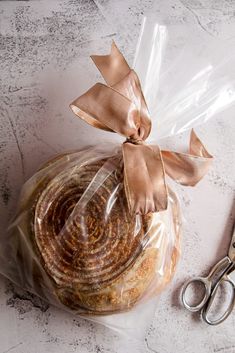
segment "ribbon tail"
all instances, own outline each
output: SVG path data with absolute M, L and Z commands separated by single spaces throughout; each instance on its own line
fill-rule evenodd
M 123 146 L 124 172 L 124 186 L 130 211 L 134 213 L 146 214 L 150 212 L 155 212 L 162 211 L 167 209 L 168 195 L 167 187 L 165 181 L 165 175 L 161 152 L 158 146 L 137 145 L 130 143 L 124 143 Z
M 91 58 L 97 67 L 106 82 L 109 86 L 113 86 L 123 79 L 130 71 L 130 68 L 127 62 L 122 54 L 119 50 L 114 41 L 113 40 L 111 47 L 111 53 L 108 55 L 92 55 Z
M 197 184 L 204 176 L 208 171 L 212 163 L 213 158 L 208 152 L 194 131 L 193 129 L 191 132 L 189 154 L 170 151 L 162 151 L 162 156 L 164 163 L 164 167 L 166 172 L 172 179 L 181 184 L 187 186 L 193 186 Z
M 204 145 L 203 145 L 201 141 L 198 137 L 193 129 L 191 131 L 190 138 L 190 142 L 189 153 L 195 156 L 207 158 L 205 159 L 210 160 L 212 161 L 212 157 L 213 158 L 206 149 Z

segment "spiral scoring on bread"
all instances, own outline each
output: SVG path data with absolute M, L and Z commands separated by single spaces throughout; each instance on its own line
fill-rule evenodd
M 104 162 L 100 161 L 81 167 L 74 167 L 61 172 L 49 182 L 36 204 L 34 228 L 36 242 L 41 254 L 46 270 L 59 287 L 71 288 L 82 291 L 91 291 L 99 289 L 112 283 L 132 264 L 142 251 L 144 234 L 143 225 L 136 233 L 136 219 L 129 213 L 126 200 L 122 186 L 122 175 L 121 170 L 111 173 L 98 188 L 85 207 L 77 207 L 79 200 Z

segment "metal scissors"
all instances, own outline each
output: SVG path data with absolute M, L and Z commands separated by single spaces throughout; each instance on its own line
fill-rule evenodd
M 219 261 L 211 270 L 207 277 L 195 277 L 191 279 L 184 284 L 182 288 L 181 295 L 181 300 L 184 307 L 188 310 L 192 312 L 201 312 L 202 319 L 207 323 L 211 325 L 216 325 L 222 323 L 231 313 L 233 309 L 235 302 L 235 283 L 230 276 L 235 270 L 235 222 L 233 228 L 232 237 L 228 253 L 229 254 Z M 217 296 L 218 291 L 225 282 L 230 285 L 232 290 L 231 300 L 228 306 L 222 315 L 217 319 L 213 320 L 209 318 L 210 310 L 214 301 Z M 193 305 L 189 304 L 186 298 L 186 294 L 189 289 L 189 285 L 195 285 L 200 282 L 204 288 L 204 295 L 201 301 L 197 304 Z

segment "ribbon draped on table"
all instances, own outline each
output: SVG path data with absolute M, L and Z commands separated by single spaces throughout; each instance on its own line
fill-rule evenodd
M 190 139 L 189 154 L 162 150 L 156 145 L 148 145 L 144 143 L 151 131 L 151 121 L 138 76 L 129 66 L 113 41 L 110 55 L 101 56 L 95 55 L 91 57 L 107 84 L 97 83 L 81 96 L 76 99 L 70 106 L 76 115 L 94 127 L 104 130 L 119 133 L 127 138 L 122 146 L 124 165 L 124 186 L 129 208 L 131 212 L 143 214 L 165 210 L 167 206 L 168 196 L 165 173 L 180 184 L 193 186 L 205 175 L 212 161 L 212 157 L 207 151 L 192 129 Z

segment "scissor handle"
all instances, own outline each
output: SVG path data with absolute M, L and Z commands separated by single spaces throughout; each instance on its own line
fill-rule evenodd
M 208 300 L 211 296 L 212 289 L 214 289 L 214 282 L 215 280 L 219 282 L 220 279 L 227 273 L 229 269 L 233 264 L 229 257 L 227 256 L 223 258 L 217 263 L 215 265 L 211 270 L 208 276 L 206 277 L 195 277 L 191 279 L 184 284 L 182 288 L 181 296 L 181 300 L 184 307 L 188 310 L 192 312 L 196 312 L 201 310 L 206 304 Z M 186 294 L 189 286 L 197 282 L 203 284 L 205 289 L 203 298 L 202 299 L 199 303 L 194 305 L 187 302 L 186 298 Z
M 189 280 L 183 285 L 181 293 L 181 300 L 184 307 L 188 310 L 192 312 L 196 312 L 201 310 L 204 306 L 208 300 L 211 294 L 212 285 L 211 280 L 206 277 L 195 277 Z M 199 303 L 194 305 L 189 303 L 188 302 L 186 298 L 186 294 L 189 287 L 191 284 L 202 283 L 204 287 L 204 295 L 202 299 Z
M 235 283 L 228 277 L 230 276 L 225 274 L 217 283 L 212 291 L 212 292 L 205 306 L 203 307 L 202 312 L 202 317 L 204 321 L 210 325 L 217 325 L 223 322 L 231 313 L 234 307 L 235 303 Z M 219 317 L 220 318 L 214 320 L 209 318 L 209 315 L 211 307 L 216 297 L 219 287 L 225 282 L 227 282 L 232 288 L 232 293 L 231 300 L 228 306 L 223 315 Z

